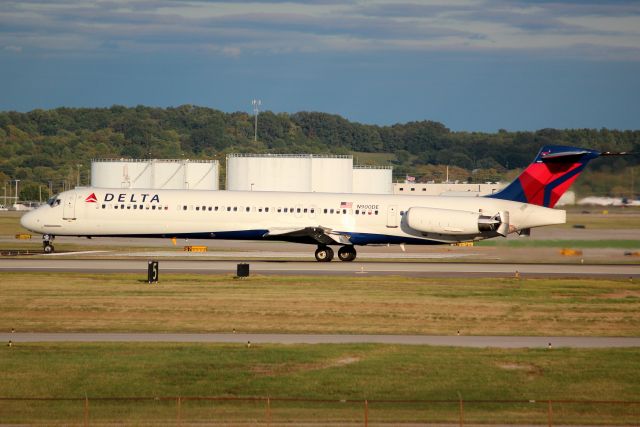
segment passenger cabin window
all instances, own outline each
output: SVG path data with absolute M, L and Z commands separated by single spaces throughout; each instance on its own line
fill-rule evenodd
M 250 207 L 246 207 L 245 210 L 247 212 L 251 211 L 250 210 Z

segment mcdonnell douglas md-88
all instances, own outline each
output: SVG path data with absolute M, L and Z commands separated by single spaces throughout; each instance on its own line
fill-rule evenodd
M 24 215 L 21 220 L 22 227 L 43 235 L 44 252 L 54 252 L 52 242 L 55 236 L 190 238 L 209 239 L 278 240 L 318 245 L 314 255 L 318 261 L 331 261 L 334 255 L 331 245 L 339 246 L 338 256 L 341 261 L 353 261 L 356 257 L 355 246 L 373 244 L 406 244 L 429 245 L 476 241 L 515 233 L 528 234 L 530 228 L 566 223 L 566 211 L 552 208 L 590 160 L 609 153 L 564 146 L 544 146 L 533 161 L 516 179 L 501 191 L 484 197 L 467 196 L 418 196 L 365 194 L 266 192 L 77 188 L 52 197 L 46 205 Z

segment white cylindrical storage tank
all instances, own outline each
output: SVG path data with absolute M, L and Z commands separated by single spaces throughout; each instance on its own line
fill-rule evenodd
M 184 181 L 186 184 L 186 188 L 196 190 L 219 190 L 219 165 L 218 161 L 211 161 L 191 160 L 186 165 L 186 175 Z
M 183 189 L 206 190 L 219 190 L 219 162 L 215 160 L 154 160 L 153 188 L 164 189 Z
M 108 188 L 184 189 L 217 190 L 219 186 L 219 162 L 214 160 L 197 160 L 151 159 L 147 160 L 133 159 L 122 159 L 118 160 L 103 159 L 91 161 L 91 185 L 95 187 Z
M 311 191 L 311 183 L 310 172 L 311 157 L 306 155 L 263 155 L 241 154 L 229 154 L 227 160 L 226 189 L 234 191 L 280 191 L 307 192 Z
M 353 161 L 352 156 L 313 156 L 311 164 L 311 181 L 312 179 L 311 191 L 316 192 L 347 193 L 351 193 L 353 181 L 352 175 L 353 167 Z
M 351 192 L 352 182 L 352 156 L 328 156 L 281 154 L 264 155 L 248 154 L 229 154 L 227 158 L 227 172 L 226 189 L 237 191 L 280 191 L 303 192 Z
M 91 169 L 91 185 L 95 187 L 110 188 L 149 188 L 149 176 L 144 174 L 146 170 L 150 170 L 148 162 L 143 160 L 115 159 L 106 159 L 102 160 L 92 160 Z M 147 185 L 147 187 L 134 187 L 140 184 Z
M 375 166 L 354 166 L 353 171 L 353 193 L 378 194 L 393 194 L 392 171 L 392 167 L 390 166 L 385 167 Z

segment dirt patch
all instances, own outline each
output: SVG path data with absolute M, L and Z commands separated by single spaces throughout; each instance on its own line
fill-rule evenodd
M 361 361 L 360 357 L 352 356 L 347 356 L 341 358 L 319 363 L 293 364 L 283 363 L 285 364 L 264 364 L 254 365 L 251 369 L 252 372 L 259 375 L 268 376 L 273 376 L 296 373 L 313 371 L 337 367 L 341 367 Z
M 635 298 L 640 298 L 640 291 L 629 290 L 626 290 L 622 291 L 612 293 L 604 294 L 603 294 L 597 297 L 597 298 L 606 299 L 613 299 L 630 298 L 628 297 Z
M 500 369 L 512 371 L 519 371 L 524 372 L 527 376 L 532 377 L 539 376 L 543 374 L 543 369 L 535 365 L 527 363 L 511 362 L 501 362 L 496 364 Z

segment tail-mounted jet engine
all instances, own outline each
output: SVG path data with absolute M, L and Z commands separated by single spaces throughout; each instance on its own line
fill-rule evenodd
M 409 227 L 415 230 L 425 233 L 447 234 L 452 235 L 469 235 L 478 234 L 484 232 L 495 232 L 500 235 L 505 236 L 509 233 L 509 215 L 508 211 L 502 211 L 492 216 L 487 216 L 480 213 L 467 211 L 435 208 L 413 207 L 407 211 L 405 218 Z

